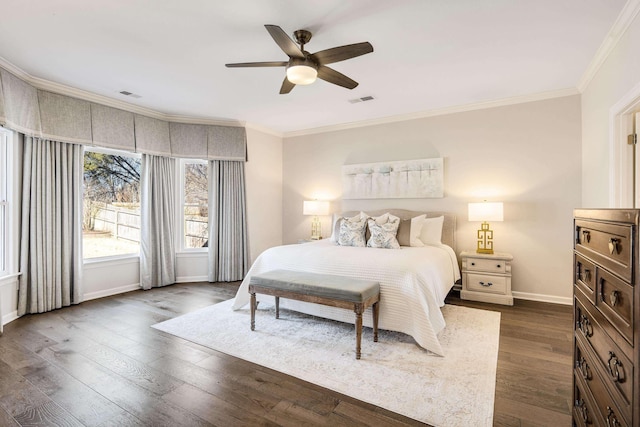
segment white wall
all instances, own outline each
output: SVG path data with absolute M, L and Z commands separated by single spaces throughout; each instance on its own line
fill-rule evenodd
M 610 207 L 610 145 L 610 109 L 633 88 L 640 83 L 640 15 L 638 15 L 622 37 L 582 94 L 582 130 L 583 138 L 582 159 L 583 207 L 590 208 Z
M 580 96 L 567 97 L 346 130 L 286 138 L 284 142 L 284 243 L 291 243 L 310 235 L 310 218 L 302 216 L 302 201 L 315 198 L 332 200 L 334 211 L 358 209 L 368 210 L 395 207 L 418 210 L 443 210 L 455 212 L 458 218 L 457 251 L 475 250 L 475 231 L 480 224 L 467 222 L 467 202 L 486 200 L 505 202 L 505 222 L 490 224 L 495 231 L 495 249 L 513 254 L 513 296 L 570 303 L 572 288 L 572 209 L 581 205 L 581 149 Z M 426 158 L 445 157 L 445 198 L 439 199 L 341 200 L 341 166 L 346 164 Z M 323 220 L 324 235 L 329 235 L 330 217 Z

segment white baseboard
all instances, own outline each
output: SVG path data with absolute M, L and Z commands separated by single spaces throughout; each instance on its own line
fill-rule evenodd
M 534 301 L 552 303 L 566 305 L 573 305 L 573 297 L 563 297 L 541 294 L 528 293 L 524 292 L 513 291 L 512 294 L 515 299 L 529 300 Z
M 1 320 L 3 325 L 5 325 L 18 318 L 18 316 L 17 311 L 13 311 L 13 312 L 3 315 Z
M 208 276 L 184 276 L 182 277 L 177 277 L 176 279 L 176 283 L 200 282 L 208 282 Z
M 114 295 L 128 292 L 141 289 L 139 283 L 127 285 L 115 288 L 106 289 L 101 291 L 97 291 L 84 294 L 83 301 L 86 301 L 105 297 Z

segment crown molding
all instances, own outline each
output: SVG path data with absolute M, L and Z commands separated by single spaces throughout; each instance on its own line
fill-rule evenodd
M 584 92 L 605 61 L 618 44 L 621 39 L 640 11 L 640 0 L 628 0 L 605 38 L 596 53 L 589 65 L 583 74 L 577 86 L 580 93 Z
M 450 114 L 472 111 L 537 101 L 570 96 L 581 94 L 576 88 L 568 88 L 559 90 L 489 101 L 467 104 L 420 112 L 361 121 L 321 127 L 304 130 L 287 132 L 283 134 L 283 138 L 288 138 L 351 129 L 391 123 L 425 118 Z
M 195 117 L 167 114 L 151 109 L 135 105 L 130 103 L 69 86 L 33 76 L 8 61 L 0 56 L 0 66 L 38 89 L 56 93 L 104 105 L 161 120 L 180 123 L 240 127 L 245 126 L 244 122 L 236 120 L 225 120 L 202 117 Z
M 272 129 L 255 123 L 249 122 L 245 122 L 245 126 L 247 129 L 251 129 L 259 132 L 274 136 L 279 138 L 283 138 L 284 137 L 284 133 L 280 132 L 277 131 Z

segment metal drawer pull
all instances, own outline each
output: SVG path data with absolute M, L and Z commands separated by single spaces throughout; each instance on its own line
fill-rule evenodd
M 580 361 L 576 361 L 576 367 L 580 372 L 585 380 L 590 381 L 592 378 L 591 372 L 589 368 L 588 364 L 585 358 L 581 357 Z
M 593 334 L 593 328 L 589 320 L 586 315 L 582 314 L 577 322 L 577 329 L 578 329 L 583 333 L 585 337 L 590 338 Z
M 610 351 L 609 354 L 609 358 L 607 364 L 608 369 L 611 376 L 611 381 L 620 383 L 624 382 L 624 369 L 621 362 L 617 357 L 614 352 Z
M 611 292 L 610 297 L 612 307 L 615 307 L 617 304 L 620 293 L 616 290 L 615 290 Z
M 611 407 L 607 406 L 607 411 L 608 411 L 606 420 L 607 422 L 607 427 L 620 427 L 621 425 Z
M 583 420 L 585 424 L 590 424 L 588 417 L 588 410 L 585 403 L 584 399 L 580 399 L 575 401 L 575 405 Z
M 471 266 L 475 266 L 475 262 L 471 262 Z
M 580 273 L 579 272 L 580 279 L 584 282 L 590 282 L 591 280 L 591 273 L 589 269 L 584 269 L 584 271 Z
M 497 264 L 496 268 L 501 268 L 501 264 Z
M 482 281 L 481 281 L 478 283 L 482 286 L 489 287 L 493 285 L 493 283 L 492 282 L 488 282 L 486 283 Z
M 590 232 L 587 230 L 582 230 L 582 242 L 590 243 Z
M 610 254 L 619 253 L 619 247 L 620 239 L 616 238 L 610 238 L 609 241 L 609 245 L 608 243 Z

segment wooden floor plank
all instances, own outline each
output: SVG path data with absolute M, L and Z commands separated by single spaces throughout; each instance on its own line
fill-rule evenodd
M 416 426 L 422 423 L 258 365 L 241 360 L 151 328 L 153 324 L 234 297 L 239 284 L 186 283 L 144 291 L 136 291 L 96 300 L 44 314 L 25 316 L 5 326 L 4 336 L 0 336 L 0 426 L 43 424 L 100 426 L 175 425 L 328 425 Z M 550 426 L 570 425 L 572 330 L 572 308 L 568 306 L 517 300 L 512 307 L 461 300 L 453 293 L 447 303 L 501 312 L 501 335 L 498 359 L 494 413 L 494 426 Z

